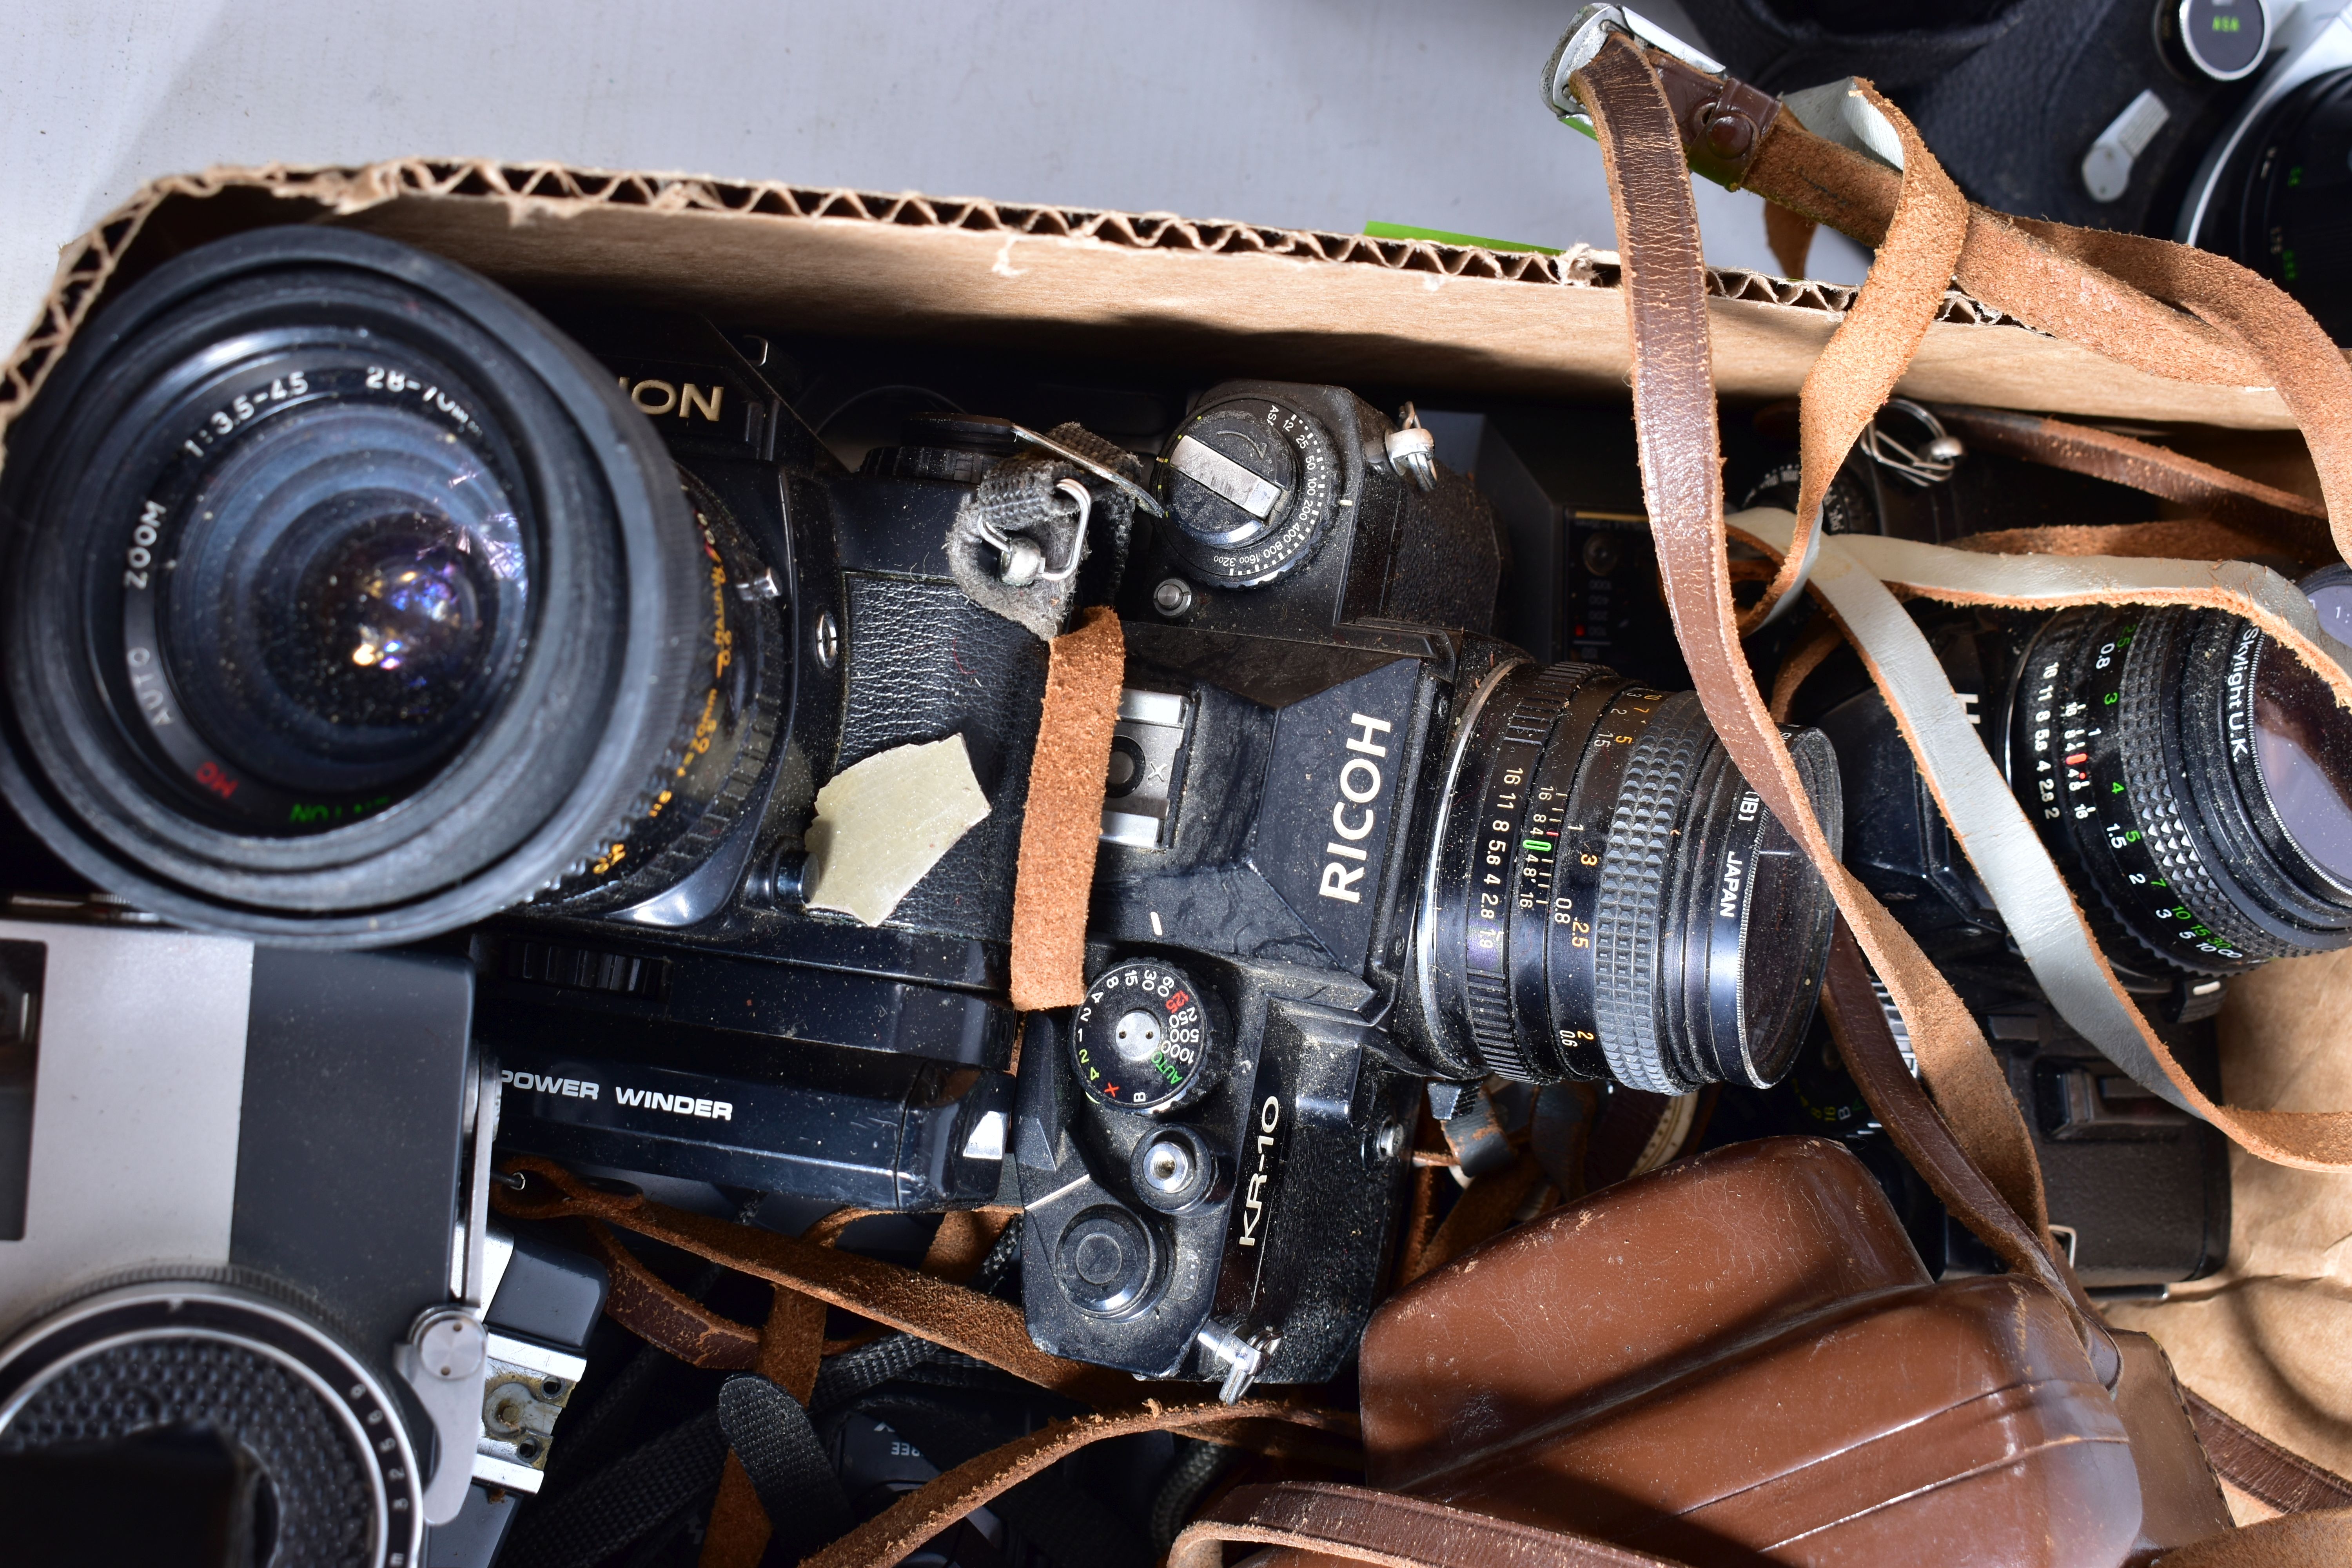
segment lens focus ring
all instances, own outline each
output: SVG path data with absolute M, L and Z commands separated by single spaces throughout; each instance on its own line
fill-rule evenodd
M 2167 738 L 2167 691 L 2178 689 L 2179 645 L 2186 641 L 2197 611 L 2157 610 L 2143 618 L 2136 657 L 2126 658 L 2116 723 L 2116 744 L 2125 772 L 2126 796 L 2142 843 L 2178 897 L 2175 917 L 2206 926 L 2245 961 L 2262 962 L 2292 954 L 2298 950 L 2235 915 L 2231 901 L 2210 870 L 2191 819 L 2193 809 L 2179 782 L 2186 776 L 2175 759 L 2179 745 Z
M 1694 1087 L 1671 1067 L 1659 1036 L 1656 986 L 1660 929 L 1678 844 L 1678 826 L 1694 773 L 1713 738 L 1695 693 L 1684 693 L 1667 700 L 1635 742 L 1609 826 L 1592 932 L 1595 970 L 1594 1012 L 1602 1051 L 1617 1081 L 1654 1093 L 1679 1094 Z
M 2273 803 L 2233 775 L 2228 755 L 2259 741 L 2266 721 L 2257 702 L 2231 714 L 2249 673 L 2228 657 L 2237 622 L 2216 612 L 2188 608 L 2120 609 L 2095 607 L 2063 612 L 2040 627 L 2024 652 L 2009 724 L 2011 785 L 2078 895 L 2110 960 L 2145 974 L 2241 973 L 2273 958 L 2342 946 L 2352 908 L 2315 896 L 2273 846 L 2282 839 Z

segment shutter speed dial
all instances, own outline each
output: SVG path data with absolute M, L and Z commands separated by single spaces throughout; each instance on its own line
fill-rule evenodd
M 1150 1113 L 1168 1110 L 1194 1100 L 1210 1086 L 1211 1036 L 1206 1011 L 1196 987 L 1181 971 L 1158 960 L 1119 963 L 1096 979 L 1077 1012 L 1072 1037 L 1073 1065 L 1081 1086 L 1095 1101 L 1124 1110 Z

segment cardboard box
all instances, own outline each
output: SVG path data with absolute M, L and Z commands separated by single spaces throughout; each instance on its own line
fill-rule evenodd
M 270 225 L 324 221 L 379 233 L 452 258 L 518 290 L 593 288 L 651 305 L 718 311 L 740 323 L 823 321 L 826 331 L 1036 351 L 1149 355 L 1202 373 L 1335 382 L 1398 382 L 1499 397 L 1623 397 L 1629 364 L 1614 254 L 1580 247 L 1555 256 L 1129 214 L 529 164 L 403 160 L 354 168 L 221 169 L 155 181 L 89 234 L 69 245 L 40 322 L 0 372 L 0 433 L 98 301 L 174 253 L 229 233 Z M 2293 426 L 2273 391 L 2187 386 L 2131 371 L 2022 325 L 1953 290 L 1899 389 L 1910 396 L 2155 424 L 2185 423 L 2252 431 Z M 1792 396 L 1854 294 L 1850 288 L 1721 269 L 1709 271 L 1715 366 L 1721 395 L 1736 401 Z
M 364 229 L 443 254 L 521 291 L 591 289 L 637 303 L 719 312 L 730 321 L 973 347 L 1148 357 L 1200 374 L 1395 384 L 1491 397 L 1623 400 L 1629 353 L 1614 255 L 1583 247 L 1555 256 L 1138 215 L 532 164 L 404 160 L 355 168 L 221 169 L 155 181 L 90 233 L 69 245 L 40 321 L 0 371 L 0 437 L 107 295 L 190 247 L 255 226 L 322 222 Z M 2185 1382 L 2274 1438 L 2337 1470 L 2352 1470 L 2352 1404 L 2339 1370 L 2352 1305 L 2352 1182 L 2264 1166 L 2240 1155 L 2231 1266 L 2164 1303 L 2115 1314 L 2169 1344 Z M 2160 426 L 2172 443 L 2210 461 L 2316 495 L 2301 441 L 2273 391 L 2168 384 L 2036 331 L 1953 290 L 1899 389 L 1907 395 Z M 2310 1110 L 2352 1101 L 2352 1073 L 2338 1039 L 2352 953 L 2277 963 L 2236 991 L 2223 1027 L 2225 1084 L 2247 1103 Z M 1727 402 L 1790 398 L 1853 300 L 1852 289 L 1718 269 L 1708 274 L 1716 377 Z

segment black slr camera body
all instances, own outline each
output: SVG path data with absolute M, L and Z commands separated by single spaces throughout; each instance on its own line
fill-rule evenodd
M 1002 421 L 918 421 L 934 445 L 886 449 L 851 474 L 816 440 L 746 354 L 766 353 L 759 339 L 739 345 L 700 320 L 603 312 L 565 321 L 654 425 L 684 480 L 705 545 L 710 607 L 688 706 L 695 727 L 672 775 L 606 847 L 528 909 L 476 931 L 471 948 L 484 976 L 483 1028 L 499 1037 L 509 1079 L 541 1085 L 509 1124 L 508 1142 L 551 1156 L 887 1210 L 929 1211 L 994 1200 L 1012 1101 L 1015 1016 L 1003 996 L 1015 858 L 1046 667 L 1045 644 L 1020 625 L 976 605 L 955 583 L 946 553 L 950 523 L 980 477 L 1014 446 Z M 830 778 L 893 747 L 959 736 L 988 808 L 877 925 L 809 909 L 803 895 L 817 791 Z
M 1148 1374 L 1290 1382 L 1325 1379 L 1344 1367 L 1388 1260 L 1422 1079 L 1601 1080 L 1671 1096 L 1724 1080 L 1757 1087 L 1778 1081 L 1811 1017 L 1830 912 L 1825 891 L 1723 755 L 1696 703 L 1585 663 L 1541 666 L 1484 634 L 1507 555 L 1486 507 L 1465 479 L 1412 456 L 1414 437 L 1337 390 L 1237 383 L 1206 394 L 1162 450 L 1165 506 L 1128 576 L 1129 681 L 1111 805 L 1092 908 L 1093 986 L 1075 1016 L 1032 1021 L 1077 1070 L 1024 1079 L 1014 1160 L 1028 1215 L 1024 1286 L 1033 1335 L 1045 1347 Z M 1821 736 L 1794 734 L 1801 768 L 1833 817 L 1836 780 Z M 1536 622 L 1554 613 L 1544 584 Z M 1156 1044 L 1181 1028 L 1181 1053 Z
M 1092 909 L 1089 994 L 1073 1016 L 1034 1019 L 1025 1047 L 1074 1070 L 1025 1073 L 1013 1158 L 1026 1211 L 1024 1289 L 1032 1332 L 1043 1347 L 1149 1374 L 1297 1382 L 1328 1378 L 1347 1360 L 1388 1256 L 1419 1086 L 1415 1068 L 1388 1046 L 1418 893 L 1412 847 L 1437 805 L 1448 715 L 1507 651 L 1488 637 L 1502 562 L 1494 516 L 1465 479 L 1425 467 L 1426 493 L 1389 457 L 1393 424 L 1340 389 L 1236 382 L 1207 392 L 1166 448 L 1160 493 L 1168 512 L 1140 548 L 1124 595 L 1129 661 L 1112 786 Z
M 1663 1094 L 1778 1080 L 1811 1017 L 1832 911 L 1820 882 L 1730 766 L 1696 702 L 1583 663 L 1542 667 L 1493 636 L 1510 533 L 1559 555 L 1559 514 L 1502 526 L 1470 482 L 1435 461 L 1435 435 L 1333 387 L 1228 382 L 1115 445 L 1070 422 L 1041 433 L 924 393 L 889 443 L 837 454 L 787 405 L 794 367 L 698 320 L 558 305 L 571 335 L 461 268 L 365 236 L 303 229 L 224 240 L 166 267 L 110 305 L 11 445 L 8 698 L 0 780 L 31 829 L 86 880 L 177 922 L 292 947 L 416 944 L 467 955 L 479 980 L 473 1031 L 501 1064 L 501 1145 L 610 1173 L 908 1213 L 1020 1201 L 1031 1332 L 1063 1353 L 1156 1375 L 1320 1380 L 1341 1369 L 1377 1294 L 1423 1079 L 1604 1079 Z M 1123 620 L 1129 663 L 1107 779 L 1082 1006 L 1024 1020 L 1006 997 L 1016 863 L 1053 637 L 1102 605 Z M 1821 736 L 1791 740 L 1832 816 L 1837 779 Z M 1020 394 L 1020 378 L 978 374 L 965 402 Z M 1540 626 L 1559 616 L 1549 584 L 1520 584 Z

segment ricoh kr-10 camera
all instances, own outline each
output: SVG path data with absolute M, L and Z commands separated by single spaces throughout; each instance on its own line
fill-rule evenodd
M 1814 1010 L 1832 913 L 1822 882 L 1732 766 L 1679 674 L 1637 516 L 1589 507 L 1558 482 L 1560 450 L 1612 440 L 1608 426 L 1381 409 L 1344 387 L 1164 374 L 747 335 L 694 318 L 551 295 L 536 310 L 446 261 L 371 237 L 305 227 L 222 241 L 157 268 L 93 320 L 10 438 L 0 784 L 65 888 L 13 904 L 26 930 L 205 943 L 251 973 L 225 1022 L 249 1084 L 284 1031 L 275 987 L 377 963 L 443 985 L 437 1012 L 384 991 L 371 1026 L 441 1030 L 449 1147 L 400 1190 L 438 1243 L 362 1291 L 338 1284 L 344 1255 L 194 1247 L 227 1289 L 298 1298 L 301 1332 L 388 1401 L 418 1487 L 450 1489 L 461 1441 L 491 1464 L 542 1468 L 566 1387 L 594 1370 L 595 1264 L 520 1233 L 512 1293 L 468 1272 L 486 1139 L 719 1215 L 1023 1209 L 991 1286 L 1017 1294 L 1039 1347 L 1113 1368 L 1243 1388 L 1341 1376 L 1390 1269 L 1423 1109 L 1525 1100 L 1510 1085 L 1591 1084 L 1599 1096 L 1716 1107 L 1718 1137 L 1792 1114 L 1869 1141 Z M 2352 932 L 2339 780 L 2352 765 L 2332 716 L 2243 626 L 2193 612 L 2006 618 L 1920 612 L 2123 972 L 2197 1062 L 2225 973 Z M 2033 991 L 1859 673 L 1831 662 L 1802 690 L 1789 744 L 1822 818 L 2002 1043 L 2085 1279 L 2097 1289 L 2159 1289 L 2218 1260 L 2228 1211 L 2210 1134 L 2130 1092 Z M 1020 1016 L 1008 996 L 1014 884 L 1054 638 L 1103 608 L 1120 622 L 1126 661 L 1107 764 L 1078 1005 Z M 1970 456 L 1949 484 L 1912 491 L 1859 456 L 1831 500 L 1831 523 L 1933 538 L 2012 522 L 2053 481 Z M 506 1405 L 417 1394 L 435 1312 L 507 1337 Z M 57 1346 L 110 1277 L 63 1256 L 10 1310 L 20 1344 Z M 226 1213 L 264 1212 L 266 1151 L 323 1113 L 247 1093 Z M 33 1401 L 0 1407 L 0 1445 L 63 1441 Z M 443 1490 L 432 1552 L 505 1528 L 452 1513 Z M 2116 720 L 2061 733 L 2033 716 L 2060 700 Z M 48 1352 L 7 1363 L 48 1387 L 79 1363 Z M 1952 1231 L 1944 1264 L 1980 1264 Z

